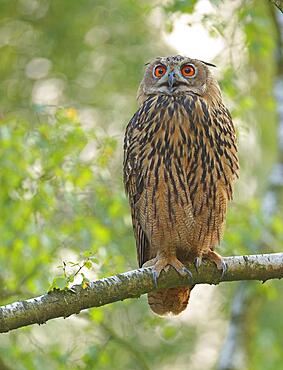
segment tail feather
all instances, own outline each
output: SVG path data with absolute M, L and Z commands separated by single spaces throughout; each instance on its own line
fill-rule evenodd
M 157 314 L 162 316 L 168 314 L 173 313 L 171 314 L 177 315 L 186 309 L 190 295 L 190 291 L 191 291 L 193 287 L 175 287 L 177 288 L 162 289 L 148 294 L 148 302 L 152 311 Z

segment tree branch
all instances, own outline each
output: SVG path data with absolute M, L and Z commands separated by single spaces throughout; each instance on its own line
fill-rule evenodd
M 152 268 L 150 267 L 127 272 L 93 282 L 84 290 L 81 285 L 75 285 L 69 290 L 60 291 L 58 290 L 50 292 L 41 296 L 23 301 L 17 302 L 0 307 L 0 331 L 1 333 L 25 326 L 37 323 L 42 324 L 51 319 L 61 317 L 65 318 L 73 314 L 78 314 L 81 310 L 93 307 L 98 307 L 121 300 L 129 298 L 136 298 L 155 289 Z M 215 284 L 226 281 L 255 280 L 260 280 L 264 282 L 269 279 L 279 278 L 283 278 L 283 253 L 272 253 L 272 254 L 226 257 L 224 259 L 229 269 L 221 280 L 221 272 L 211 263 L 205 260 L 197 273 L 191 263 L 188 267 L 193 273 L 192 279 L 179 276 L 175 270 L 171 269 L 166 272 L 162 272 L 158 280 L 158 288 L 167 288 L 177 286 L 192 285 L 202 283 Z
M 279 10 L 283 13 L 283 0 L 270 0 Z

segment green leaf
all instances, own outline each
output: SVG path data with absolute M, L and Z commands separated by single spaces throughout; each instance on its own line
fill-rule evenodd
M 85 262 L 84 265 L 87 269 L 91 269 L 93 265 L 92 263 L 93 262 L 89 260 Z

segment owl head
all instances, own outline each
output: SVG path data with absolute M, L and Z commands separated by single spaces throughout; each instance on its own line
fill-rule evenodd
M 212 64 L 195 59 L 183 56 L 177 55 L 176 56 L 158 57 L 147 64 L 144 76 L 139 88 L 138 95 L 138 101 L 141 103 L 150 95 L 162 94 L 174 96 L 181 94 L 189 93 L 193 92 L 201 96 L 211 92 L 220 94 L 219 86 L 209 70 L 209 67 L 216 67 Z

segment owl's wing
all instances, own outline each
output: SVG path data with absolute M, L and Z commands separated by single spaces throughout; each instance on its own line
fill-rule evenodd
M 232 199 L 233 191 L 233 184 L 235 180 L 239 175 L 239 164 L 237 152 L 237 145 L 235 129 L 230 113 L 223 103 L 216 105 L 211 105 L 206 111 L 204 104 L 202 104 L 204 119 L 205 122 L 208 113 L 209 119 L 206 121 L 208 125 L 204 125 L 205 131 L 205 139 L 211 144 L 211 135 L 213 136 L 216 147 L 214 151 L 215 167 L 215 175 L 217 179 L 222 181 L 226 190 L 229 201 Z M 209 124 L 212 123 L 214 130 L 209 133 Z
M 142 228 L 138 220 L 136 204 L 144 188 L 144 182 L 142 173 L 139 169 L 138 152 L 138 133 L 137 126 L 142 116 L 140 109 L 133 117 L 127 127 L 124 142 L 124 159 L 123 168 L 124 184 L 127 195 L 128 195 L 131 209 L 132 221 L 136 243 L 139 267 L 141 267 L 149 258 L 149 243 L 145 233 Z
M 222 203 L 221 199 L 215 200 L 220 188 L 228 200 L 232 200 L 233 190 L 233 182 L 238 176 L 239 166 L 237 154 L 237 148 L 235 131 L 231 116 L 228 110 L 223 103 L 208 103 L 205 98 L 193 94 L 185 97 L 183 102 L 183 106 L 185 110 L 183 116 L 186 122 L 189 147 L 189 172 L 187 176 L 191 199 L 195 214 L 201 210 L 205 201 L 214 203 L 212 208 L 215 208 L 216 203 Z M 202 166 L 198 166 L 199 162 Z

